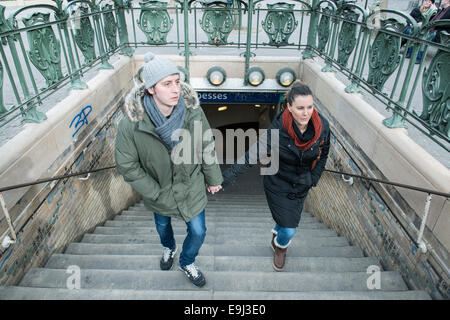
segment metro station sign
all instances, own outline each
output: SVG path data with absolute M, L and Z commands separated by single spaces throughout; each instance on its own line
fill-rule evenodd
M 276 92 L 209 92 L 205 92 L 199 91 L 198 94 L 199 100 L 202 102 L 217 103 L 278 103 L 280 100 L 283 101 L 284 93 Z

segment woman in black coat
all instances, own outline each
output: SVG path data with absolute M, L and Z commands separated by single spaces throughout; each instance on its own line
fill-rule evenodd
M 269 152 L 275 146 L 279 148 L 279 169 L 274 175 L 265 175 L 263 180 L 265 193 L 272 216 L 276 223 L 272 231 L 273 235 L 271 245 L 274 251 L 274 261 L 273 266 L 275 270 L 280 271 L 284 268 L 287 249 L 295 233 L 299 223 L 305 199 L 311 187 L 316 186 L 324 169 L 328 157 L 330 141 L 330 131 L 328 121 L 318 113 L 314 106 L 313 96 L 309 87 L 301 82 L 295 82 L 286 95 L 287 108 L 274 119 L 267 132 L 267 148 Z M 246 164 L 234 164 L 223 173 L 224 181 L 222 185 L 225 190 L 237 176 L 246 171 L 249 166 L 249 152 L 245 154 Z M 279 142 L 270 141 L 271 130 L 279 130 Z

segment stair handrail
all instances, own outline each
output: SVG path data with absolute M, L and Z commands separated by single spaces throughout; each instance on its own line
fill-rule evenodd
M 33 182 L 24 183 L 0 188 L 0 194 L 3 192 L 21 188 L 35 185 L 48 182 L 51 182 L 68 178 L 73 177 L 84 175 L 101 171 L 116 168 L 116 165 L 112 165 L 106 167 L 88 170 L 89 171 L 84 171 L 76 173 L 74 173 L 58 176 L 52 177 L 54 178 L 49 178 L 39 179 Z
M 324 169 L 324 171 L 341 175 L 354 177 L 374 182 L 390 185 L 413 190 L 426 193 L 440 196 L 450 198 L 450 193 L 439 191 L 421 187 L 414 186 L 406 184 L 373 178 L 356 174 L 328 169 Z M 57 176 L 50 178 L 39 179 L 33 182 L 29 182 L 20 184 L 3 187 L 0 188 L 0 193 L 12 190 L 35 185 L 48 182 L 84 175 L 97 172 L 116 168 L 116 164 L 104 167 L 80 172 Z
M 419 231 L 418 238 L 416 242 L 424 254 L 428 250 L 423 240 L 423 234 L 427 219 L 432 195 L 435 195 L 450 198 L 450 193 L 443 192 L 415 186 L 368 177 L 356 174 L 328 169 L 325 169 L 324 171 L 344 176 L 348 176 L 374 182 L 399 187 L 421 192 L 427 193 L 427 198 L 424 213 Z M 8 237 L 3 238 L 3 242 L 10 244 L 16 242 L 16 234 L 7 209 L 3 196 L 3 192 L 39 184 L 49 182 L 60 180 L 83 175 L 88 175 L 88 177 L 81 179 L 86 181 L 90 174 L 102 171 L 116 168 L 116 165 L 110 165 L 110 166 L 74 173 L 49 178 L 39 179 L 33 182 L 29 182 L 0 188 L 0 204 L 8 223 L 9 228 L 13 238 L 13 240 Z M 347 183 L 349 181 L 344 178 Z
M 432 194 L 445 197 L 450 199 L 450 193 L 443 192 L 426 188 L 409 185 L 396 182 L 392 182 L 384 180 L 373 178 L 368 177 L 355 174 L 337 171 L 329 169 L 325 169 L 324 172 L 325 171 L 346 176 L 349 176 L 358 178 L 374 182 L 390 185 L 422 192 L 429 194 Z

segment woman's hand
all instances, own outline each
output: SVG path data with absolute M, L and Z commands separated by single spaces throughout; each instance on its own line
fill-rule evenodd
M 210 186 L 206 184 L 206 188 L 209 193 L 213 194 L 220 191 L 222 188 L 222 186 L 221 185 L 215 186 Z

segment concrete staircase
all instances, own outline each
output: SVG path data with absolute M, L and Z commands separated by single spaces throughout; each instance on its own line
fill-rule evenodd
M 368 290 L 367 283 L 369 266 L 378 265 L 376 258 L 365 257 L 361 249 L 349 244 L 345 237 L 339 236 L 309 213 L 303 213 L 299 228 L 288 250 L 287 263 L 284 272 L 275 272 L 272 267 L 273 252 L 269 245 L 273 223 L 264 194 L 232 194 L 222 192 L 211 197 L 206 210 L 207 235 L 196 262 L 205 275 L 207 282 L 203 288 L 198 288 L 191 284 L 182 272 L 178 270 L 178 257 L 186 231 L 185 222 L 173 220 L 173 224 L 178 250 L 172 271 L 161 271 L 158 264 L 163 250 L 154 226 L 153 215 L 140 202 L 94 230 L 93 234 L 85 234 L 81 242 L 70 244 L 64 254 L 53 254 L 44 268 L 31 268 L 18 286 L 0 287 L 0 299 L 226 299 L 384 299 L 431 299 L 426 292 L 409 290 L 398 272 L 381 271 L 381 289 Z M 66 271 L 69 266 L 78 266 L 81 271 L 80 289 L 67 289 L 67 280 L 73 274 Z

